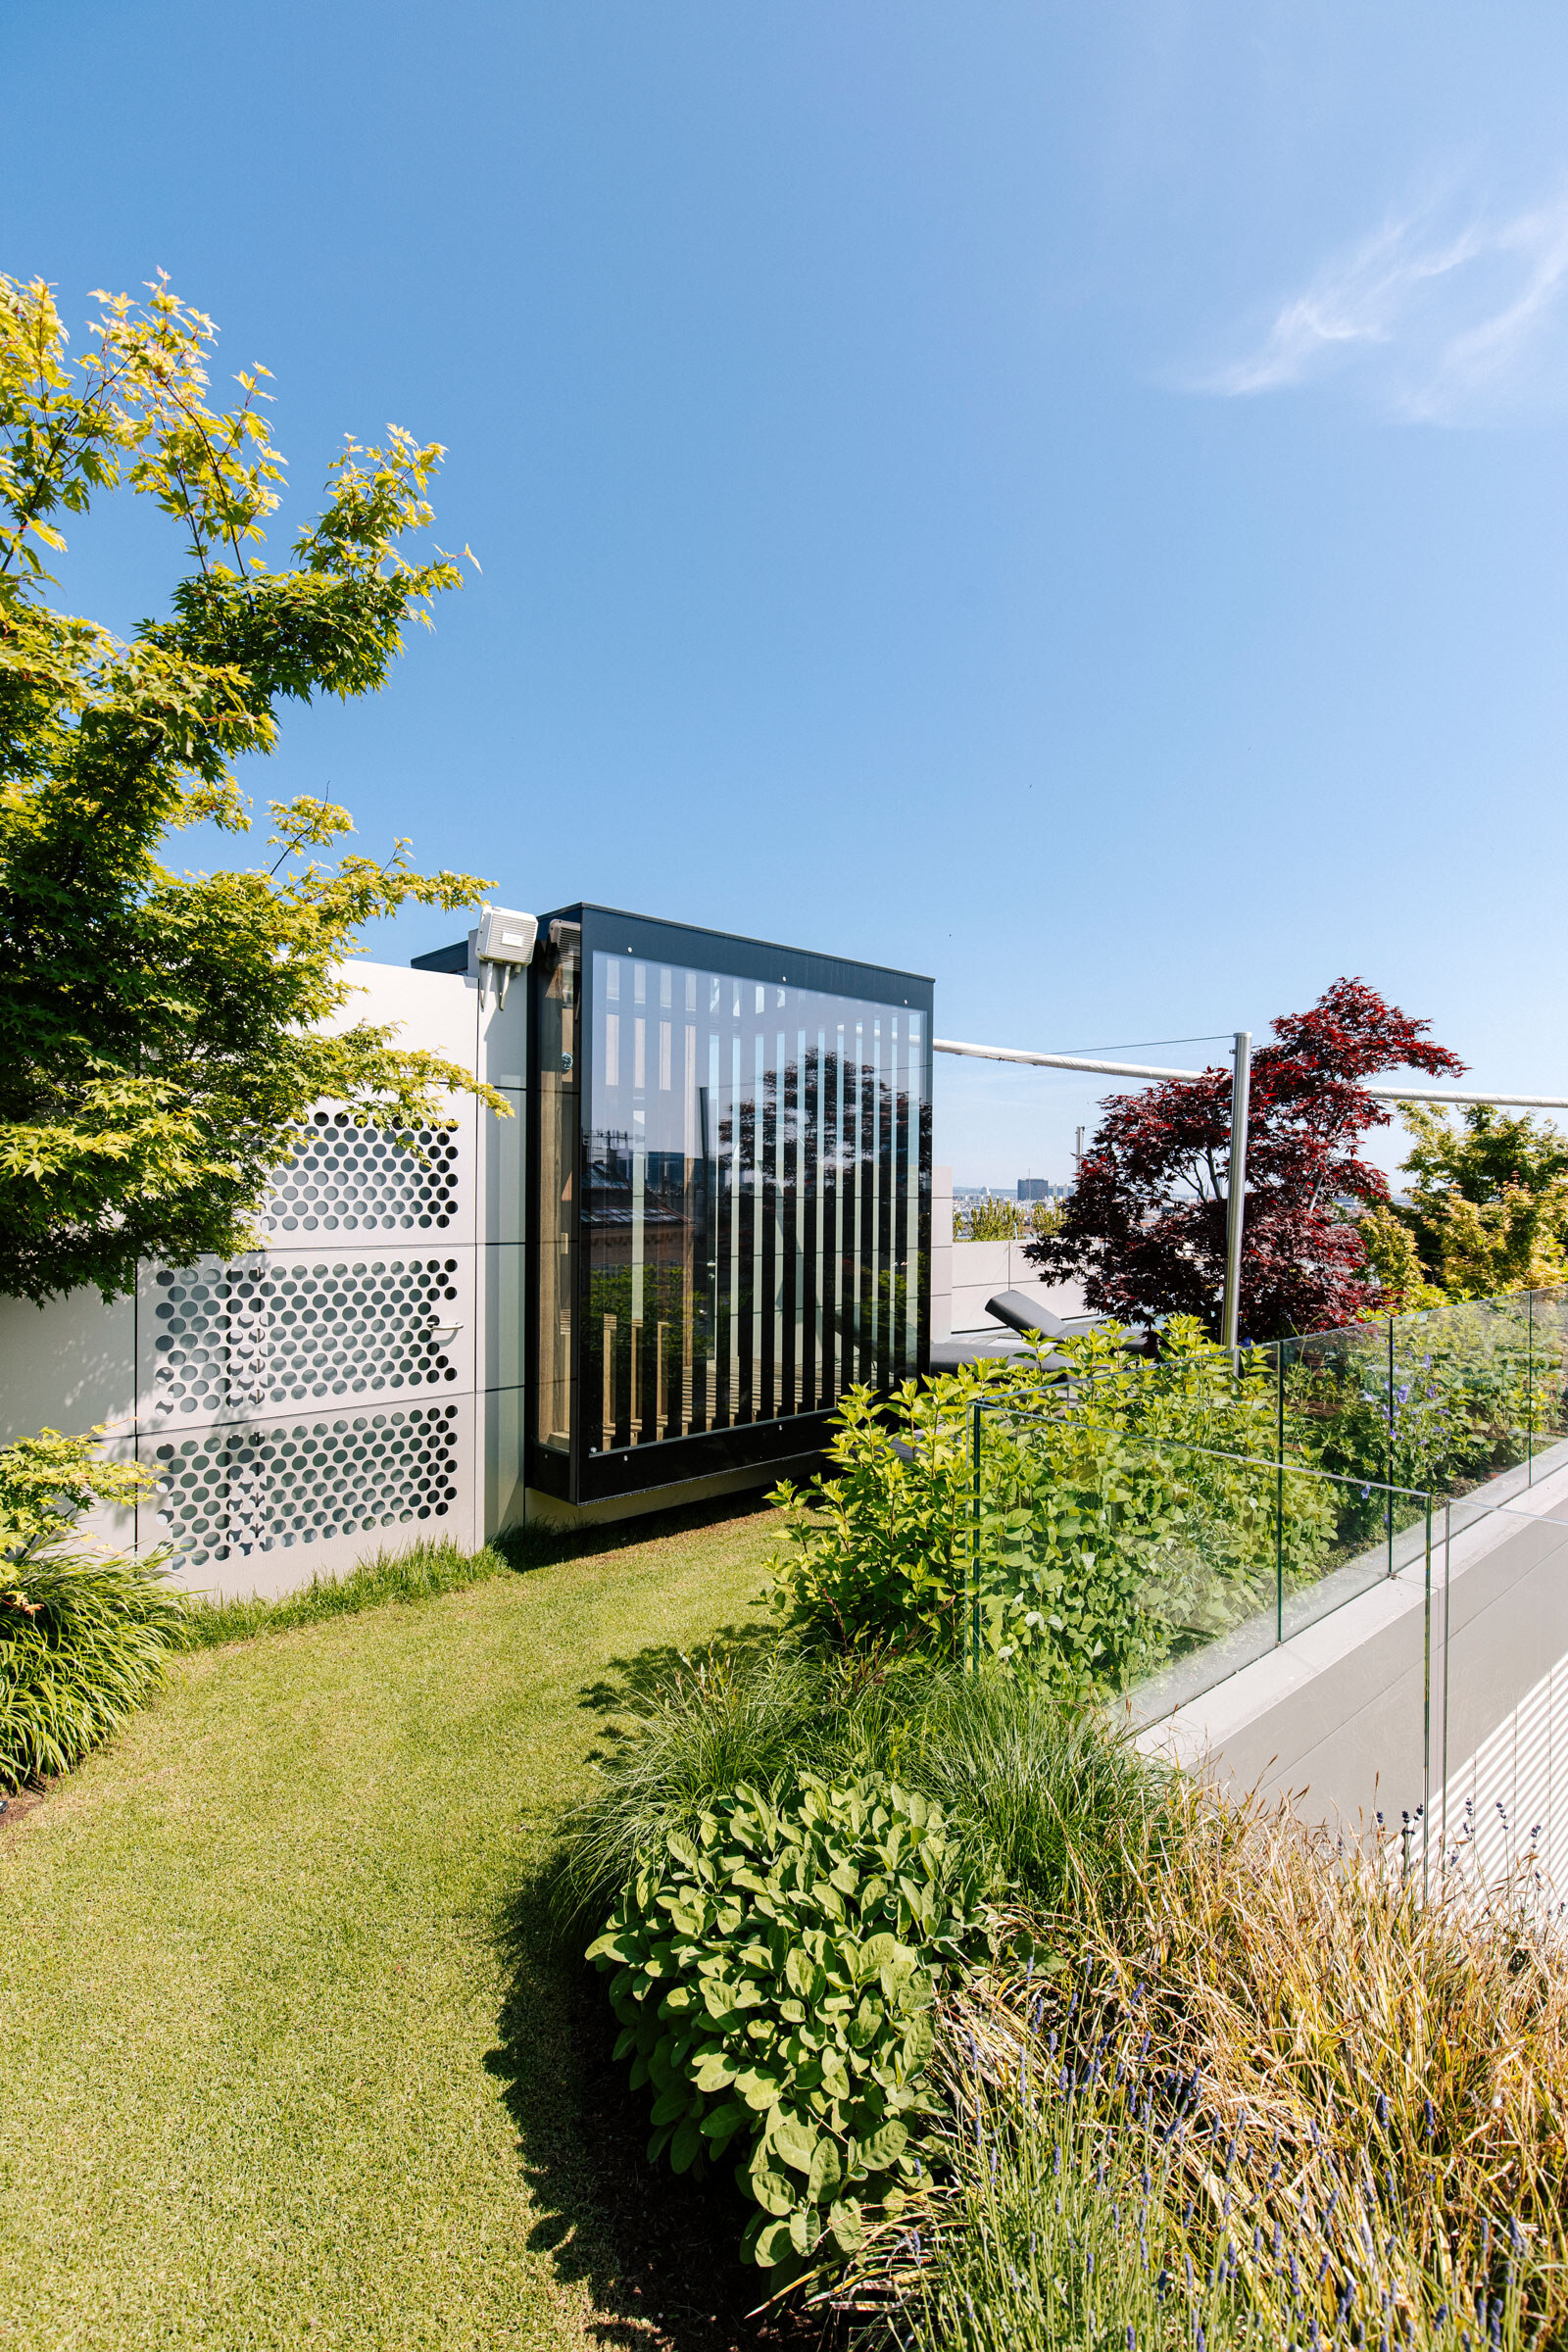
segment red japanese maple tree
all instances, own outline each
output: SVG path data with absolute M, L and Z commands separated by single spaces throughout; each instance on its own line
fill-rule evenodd
M 1391 1119 L 1388 1108 L 1365 1091 L 1364 1081 L 1401 1066 L 1436 1074 L 1463 1070 L 1454 1054 L 1428 1041 L 1429 1022 L 1409 1018 L 1358 979 L 1341 978 L 1308 1012 L 1273 1021 L 1274 1037 L 1252 1056 L 1240 1316 L 1243 1335 L 1257 1340 L 1335 1327 L 1377 1305 L 1355 1218 L 1361 1207 L 1388 1199 L 1386 1178 L 1357 1154 L 1361 1136 Z M 1175 1312 L 1197 1315 L 1218 1336 L 1225 1255 L 1232 1074 L 1221 1066 L 1194 1080 L 1161 1082 L 1139 1094 L 1111 1096 L 1056 1232 L 1028 1244 L 1028 1254 L 1050 1280 L 1082 1278 L 1088 1306 L 1133 1324 Z

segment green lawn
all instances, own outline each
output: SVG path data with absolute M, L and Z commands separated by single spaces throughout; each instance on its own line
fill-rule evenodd
M 155 1705 L 0 1839 L 0 2346 L 539 2346 L 735 2343 L 745 2281 L 705 2257 L 661 2261 L 661 2241 L 690 2227 L 630 2148 L 599 2016 L 568 1957 L 548 1949 L 536 1901 L 517 1900 L 558 1807 L 581 1786 L 617 1695 L 721 1629 L 756 1626 L 766 1512 L 669 1529 L 414 1606 L 395 1605 L 189 1657 Z

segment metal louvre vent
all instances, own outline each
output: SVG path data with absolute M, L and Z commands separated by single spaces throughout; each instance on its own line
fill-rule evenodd
M 161 1509 L 180 1567 L 196 1568 L 241 1556 L 444 1519 L 458 1498 L 459 1408 L 450 1403 L 412 1406 L 312 1423 L 282 1423 L 267 1429 L 220 1429 L 157 1446 Z
M 274 1259 L 158 1271 L 152 1412 L 159 1420 L 286 1408 L 288 1404 L 453 1383 L 458 1376 L 437 1334 L 450 1331 L 458 1263 L 454 1257 L 392 1256 L 303 1264 Z
M 457 1131 L 445 1126 L 417 1130 L 418 1155 L 373 1128 L 360 1127 L 327 1111 L 318 1111 L 301 1131 L 296 1156 L 278 1175 L 264 1206 L 260 1222 L 274 1238 L 315 1233 L 434 1230 L 449 1227 L 457 1214 L 459 1182 Z

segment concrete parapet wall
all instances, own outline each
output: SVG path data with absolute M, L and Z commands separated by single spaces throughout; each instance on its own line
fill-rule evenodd
M 1288 1795 L 1299 1816 L 1369 1837 L 1380 1813 L 1390 1835 L 1410 1815 L 1413 1857 L 1437 1870 L 1457 1866 L 1486 1885 L 1528 1863 L 1559 1899 L 1568 1899 L 1568 1446 L 1537 1461 L 1533 1484 L 1511 1471 L 1435 1519 L 1433 1555 L 1411 1538 L 1396 1575 L 1379 1574 L 1375 1554 L 1336 1573 L 1352 1596 L 1152 1724 L 1139 1736 L 1141 1747 L 1213 1776 L 1234 1794 Z M 1199 1652 L 1184 1667 L 1196 1677 L 1203 1663 Z

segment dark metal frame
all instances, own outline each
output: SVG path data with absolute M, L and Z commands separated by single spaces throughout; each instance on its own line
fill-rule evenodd
M 781 1476 L 806 1472 L 819 1463 L 829 1437 L 829 1411 L 811 1411 L 642 1444 L 611 1452 L 585 1454 L 580 1363 L 589 1302 L 590 1268 L 580 1224 L 587 1169 L 586 1140 L 592 1105 L 593 958 L 596 951 L 724 972 L 746 981 L 787 985 L 923 1013 L 923 1098 L 931 1103 L 933 982 L 930 978 L 694 926 L 661 920 L 585 902 L 541 914 L 535 963 L 529 975 L 527 1249 L 525 1381 L 526 1476 L 529 1486 L 573 1503 L 645 1493 L 726 1472 L 767 1468 Z M 569 1449 L 564 1454 L 540 1445 L 535 1435 L 539 1337 L 535 1288 L 540 1239 L 540 997 L 553 966 L 548 943 L 553 923 L 581 924 L 581 965 L 578 1004 L 578 1050 L 581 1066 L 572 1204 L 576 1295 L 571 1328 Z M 928 1121 L 919 1143 L 918 1317 L 920 1372 L 929 1368 L 931 1158 Z

